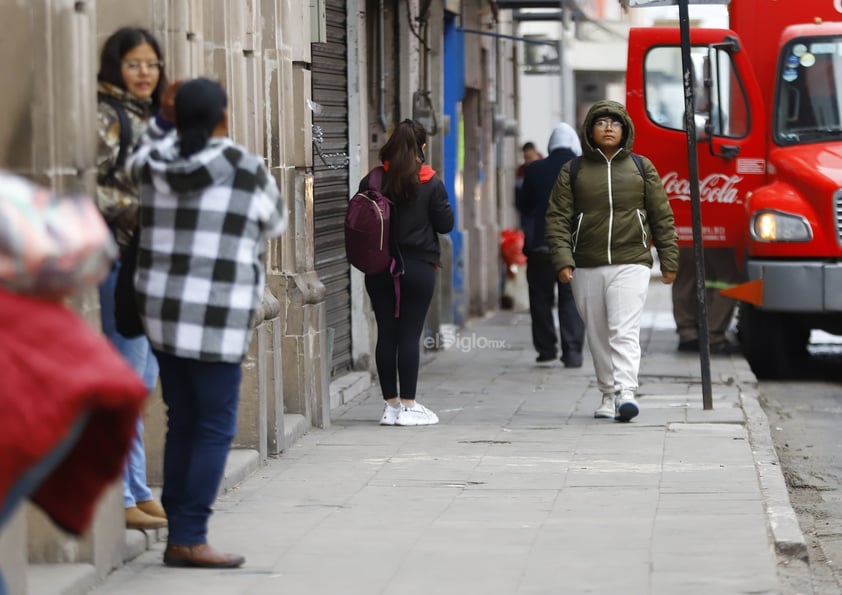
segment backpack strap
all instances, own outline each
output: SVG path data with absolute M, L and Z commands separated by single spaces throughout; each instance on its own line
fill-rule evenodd
M 389 268 L 389 273 L 392 278 L 395 297 L 395 318 L 399 318 L 400 314 L 400 305 L 401 297 L 400 278 L 403 273 L 402 258 L 400 263 L 393 255 Z M 380 192 L 382 187 L 383 176 L 385 171 L 383 167 L 379 166 L 371 170 L 368 179 L 368 188 Z M 389 242 L 391 247 L 397 254 L 401 254 L 397 244 L 390 234 Z M 390 213 L 393 218 L 397 213 L 394 203 L 387 197 L 386 197 L 390 204 Z
M 382 183 L 383 179 L 384 169 L 381 165 L 371 170 L 368 180 L 368 185 L 369 189 L 380 191 L 382 187 Z
M 571 161 L 569 171 L 569 182 L 572 193 L 574 186 L 581 162 L 583 158 L 582 156 L 577 156 Z
M 647 189 L 646 176 L 642 158 L 641 156 L 633 152 L 629 154 L 635 163 L 642 178 L 644 183 L 644 200 L 646 199 Z
M 118 119 L 119 127 L 119 149 L 117 157 L 106 173 L 98 178 L 98 183 L 102 184 L 108 182 L 113 181 L 117 171 L 122 167 L 125 162 L 131 144 L 132 134 L 132 130 L 131 123 L 125 108 L 120 101 L 110 95 L 102 94 L 98 94 L 98 99 L 111 106 L 115 111 Z

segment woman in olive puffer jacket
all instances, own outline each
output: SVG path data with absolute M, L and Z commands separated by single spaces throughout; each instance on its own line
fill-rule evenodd
M 628 421 L 639 413 L 636 397 L 641 352 L 639 341 L 640 323 L 653 265 L 652 244 L 658 252 L 663 283 L 673 283 L 678 265 L 678 248 L 673 213 L 656 168 L 648 159 L 631 154 L 635 128 L 623 104 L 603 99 L 593 105 L 586 116 L 580 134 L 583 152 L 572 189 L 570 182 L 571 161 L 564 166 L 553 189 L 547 213 L 546 237 L 559 281 L 571 283 L 578 310 L 583 319 L 599 387 L 603 397 L 594 417 Z

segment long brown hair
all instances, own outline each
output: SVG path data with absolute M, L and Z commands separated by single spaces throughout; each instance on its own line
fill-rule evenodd
M 383 185 L 383 193 L 398 204 L 414 201 L 420 185 L 419 168 L 424 159 L 423 146 L 426 142 L 427 135 L 423 126 L 415 120 L 406 119 L 399 124 L 379 153 L 381 162 L 390 164 Z
M 101 51 L 99 71 L 97 77 L 98 82 L 109 83 L 124 90 L 127 88 L 122 74 L 122 61 L 124 56 L 136 47 L 145 43 L 151 46 L 157 58 L 162 63 L 159 67 L 159 79 L 151 97 L 151 109 L 153 114 L 159 110 L 162 93 L 167 86 L 167 81 L 163 61 L 163 56 L 160 45 L 152 33 L 145 29 L 133 27 L 122 27 L 110 35 L 105 42 Z

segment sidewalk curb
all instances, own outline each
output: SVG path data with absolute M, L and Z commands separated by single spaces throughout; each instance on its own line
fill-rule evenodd
M 745 414 L 749 439 L 761 489 L 770 533 L 774 542 L 776 553 L 782 561 L 793 560 L 808 561 L 808 550 L 805 538 L 799 526 L 796 514 L 791 504 L 787 487 L 772 439 L 767 417 L 759 403 L 757 392 L 752 388 L 747 389 L 740 385 L 740 401 Z

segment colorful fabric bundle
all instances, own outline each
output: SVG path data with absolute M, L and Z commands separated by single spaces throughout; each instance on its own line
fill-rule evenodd
M 117 247 L 102 217 L 91 199 L 83 195 L 58 196 L 24 178 L 0 171 L 0 285 L 17 292 L 59 296 L 75 292 L 80 286 L 97 283 L 105 277 L 117 255 Z

